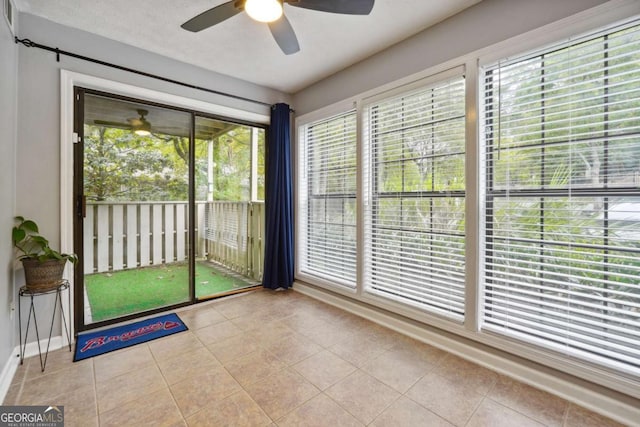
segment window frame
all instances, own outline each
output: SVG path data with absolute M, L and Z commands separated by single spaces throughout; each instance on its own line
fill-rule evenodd
M 476 107 L 478 113 L 484 109 L 484 100 L 481 94 L 482 86 L 478 80 L 484 75 L 485 69 L 500 60 L 509 61 L 515 58 L 532 55 L 573 40 L 608 32 L 615 28 L 627 25 L 635 21 L 640 22 L 640 9 L 629 3 L 624 3 L 617 6 L 605 9 L 597 7 L 512 38 L 474 53 L 475 70 L 478 74 L 477 100 Z M 546 366 L 554 368 L 575 376 L 640 399 L 640 376 L 581 360 L 565 356 L 558 352 L 529 344 L 485 330 L 480 331 L 483 306 L 482 294 L 478 298 L 478 332 L 466 337 Z M 477 155 L 480 162 L 478 178 L 483 178 L 486 174 L 482 160 L 487 155 L 480 143 L 481 135 L 485 133 L 484 124 L 479 118 L 476 124 L 477 136 Z M 479 228 L 480 237 L 478 251 L 480 256 L 478 270 L 478 291 L 484 283 L 484 270 L 481 265 L 485 255 L 481 237 L 484 233 L 484 221 L 480 221 Z M 486 211 L 484 192 L 484 182 L 479 182 L 478 197 L 479 215 Z
M 297 218 L 296 225 L 298 226 L 296 250 L 296 273 L 318 283 L 329 284 L 346 290 L 350 292 L 355 291 L 357 284 L 357 200 L 357 176 L 358 166 L 357 157 L 354 167 L 356 172 L 353 193 L 338 194 L 324 193 L 324 195 L 314 195 L 310 187 L 312 183 L 309 173 L 309 157 L 310 153 L 308 135 L 309 126 L 321 125 L 334 120 L 353 116 L 355 133 L 357 136 L 357 113 L 353 105 L 351 108 L 322 118 L 311 120 L 297 126 L 298 133 L 297 156 L 297 167 L 302 170 L 296 181 L 297 189 L 296 194 Z M 309 204 L 311 200 L 352 200 L 356 219 L 354 229 L 355 240 L 354 245 L 355 252 L 354 257 L 354 279 L 352 283 L 345 278 L 314 273 L 305 268 L 307 264 L 307 250 L 309 235 L 309 218 L 311 214 Z M 353 142 L 354 154 L 357 150 L 357 137 Z
M 353 297 L 357 293 L 359 240 L 358 235 L 358 219 L 359 211 L 358 206 L 356 202 L 356 282 L 353 288 L 346 282 L 331 280 L 325 277 L 308 273 L 304 271 L 302 259 L 305 251 L 303 243 L 307 241 L 305 220 L 301 214 L 308 209 L 303 205 L 306 201 L 308 196 L 306 195 L 307 183 L 306 177 L 300 178 L 302 174 L 306 174 L 306 145 L 306 129 L 309 125 L 354 111 L 356 115 L 356 154 L 358 149 L 358 113 L 354 101 L 336 103 L 311 113 L 301 116 L 297 116 L 294 121 L 296 138 L 293 150 L 295 186 L 294 204 L 296 208 L 294 213 L 295 221 L 295 255 L 294 264 L 295 278 L 337 293 Z M 359 183 L 359 175 L 360 163 L 357 157 L 356 162 L 356 201 L 358 197 L 357 187 Z
M 494 95 L 490 97 L 492 104 L 485 106 L 489 114 L 484 114 L 478 119 L 486 126 L 490 126 L 479 141 L 485 153 L 485 165 L 483 175 L 479 177 L 483 183 L 483 196 L 485 200 L 485 208 L 482 214 L 487 232 L 484 241 L 485 256 L 482 261 L 486 266 L 479 284 L 483 289 L 483 297 L 491 300 L 490 296 L 493 282 L 491 276 L 496 273 L 507 278 L 499 278 L 496 282 L 496 302 L 483 304 L 483 309 L 495 309 L 505 304 L 509 306 L 496 311 L 497 315 L 494 321 L 488 314 L 482 316 L 483 329 L 499 335 L 503 335 L 525 343 L 546 348 L 552 351 L 564 353 L 590 363 L 591 362 L 623 372 L 640 372 L 638 365 L 634 368 L 628 363 L 622 363 L 612 357 L 606 357 L 602 354 L 606 352 L 603 348 L 586 350 L 594 344 L 588 344 L 591 339 L 598 339 L 588 335 L 600 336 L 604 331 L 598 332 L 599 328 L 606 329 L 606 323 L 603 319 L 601 324 L 595 326 L 596 318 L 590 319 L 592 324 L 588 330 L 593 332 L 578 333 L 581 327 L 567 328 L 566 334 L 573 335 L 573 338 L 564 337 L 559 333 L 551 332 L 553 324 L 563 317 L 567 317 L 575 323 L 581 323 L 587 319 L 578 315 L 579 310 L 574 307 L 566 309 L 564 315 L 558 306 L 554 311 L 552 300 L 556 301 L 557 305 L 573 302 L 578 305 L 596 303 L 592 292 L 588 292 L 582 295 L 586 300 L 581 301 L 577 294 L 573 297 L 575 290 L 569 290 L 571 286 L 588 290 L 595 290 L 599 282 L 597 278 L 589 279 L 586 283 L 572 284 L 568 282 L 561 284 L 554 284 L 547 279 L 538 279 L 526 273 L 520 273 L 512 266 L 488 265 L 495 262 L 500 257 L 493 255 L 494 238 L 493 225 L 497 214 L 494 205 L 506 202 L 521 200 L 536 200 L 540 203 L 534 208 L 538 219 L 536 237 L 527 238 L 497 235 L 497 239 L 504 242 L 498 244 L 502 249 L 496 250 L 498 254 L 505 251 L 504 247 L 509 248 L 512 242 L 520 242 L 520 248 L 533 249 L 532 243 L 536 244 L 539 252 L 538 257 L 545 258 L 530 264 L 527 268 L 535 269 L 544 276 L 551 276 L 555 274 L 552 265 L 547 259 L 552 256 L 544 254 L 559 252 L 569 255 L 587 255 L 586 249 L 602 251 L 603 260 L 602 273 L 606 278 L 609 274 L 609 266 L 621 268 L 613 262 L 609 262 L 609 251 L 632 254 L 637 253 L 638 249 L 629 248 L 625 249 L 618 249 L 609 243 L 609 232 L 615 232 L 614 225 L 610 225 L 608 220 L 603 221 L 602 230 L 602 243 L 591 243 L 586 246 L 573 242 L 574 235 L 563 236 L 559 240 L 547 235 L 549 229 L 554 227 L 546 224 L 547 215 L 559 212 L 570 212 L 568 206 L 561 211 L 556 206 L 548 210 L 545 204 L 562 202 L 569 203 L 584 203 L 584 199 L 602 200 L 604 218 L 608 218 L 609 209 L 615 205 L 613 200 L 626 197 L 634 198 L 640 204 L 640 187 L 631 185 L 619 186 L 609 184 L 612 177 L 608 174 L 610 155 L 609 144 L 614 144 L 627 136 L 620 137 L 617 133 L 610 134 L 608 127 L 609 87 L 607 70 L 609 70 L 608 57 L 604 52 L 608 52 L 609 36 L 628 29 L 640 27 L 640 19 L 632 24 L 614 26 L 603 31 L 591 32 L 584 37 L 577 37 L 571 40 L 558 43 L 546 48 L 526 53 L 507 62 L 498 61 L 488 66 L 482 68 L 483 88 L 487 88 L 485 92 L 485 97 L 491 86 L 491 93 L 495 92 L 491 85 L 489 74 L 497 71 L 499 84 L 502 84 L 500 72 L 503 67 L 508 68 L 512 66 L 526 68 L 528 63 L 540 64 L 541 69 L 535 68 L 527 72 L 536 78 L 536 72 L 540 72 L 540 80 L 532 88 L 535 100 L 539 91 L 540 101 L 542 106 L 539 114 L 530 118 L 540 120 L 540 139 L 533 144 L 513 145 L 500 148 L 500 135 L 494 137 L 493 130 L 497 127 L 502 130 L 500 125 L 501 115 L 498 110 L 498 118 L 494 120 L 494 110 L 493 100 L 500 102 L 500 95 Z M 562 186 L 554 185 L 550 177 L 545 177 L 546 170 L 554 167 L 553 154 L 546 151 L 557 147 L 559 143 L 571 153 L 586 142 L 584 138 L 571 138 L 574 126 L 561 128 L 569 132 L 568 136 L 564 136 L 558 141 L 556 136 L 549 136 L 549 141 L 544 132 L 552 132 L 553 128 L 549 129 L 545 126 L 547 122 L 547 113 L 545 109 L 545 104 L 546 85 L 555 81 L 546 81 L 545 77 L 548 70 L 546 63 L 549 57 L 553 59 L 557 50 L 572 52 L 595 47 L 601 48 L 603 53 L 601 61 L 591 61 L 588 65 L 595 65 L 594 68 L 588 68 L 590 73 L 603 70 L 602 83 L 603 94 L 597 97 L 593 97 L 603 109 L 601 113 L 602 121 L 603 129 L 595 134 L 590 140 L 603 143 L 601 148 L 604 174 L 599 185 L 591 183 L 582 184 L 574 183 L 572 179 Z M 540 157 L 533 157 L 533 168 L 539 168 L 539 183 L 526 183 L 523 187 L 516 183 L 512 186 L 500 183 L 496 172 L 501 153 L 513 151 L 526 150 L 532 148 L 540 150 Z M 526 280 L 538 281 L 549 292 L 543 293 L 540 311 L 548 312 L 547 315 L 528 313 L 534 305 L 531 298 L 523 297 L 537 287 Z M 516 315 L 516 310 L 507 303 L 512 298 L 519 300 L 521 313 Z M 577 279 L 580 274 L 567 271 L 562 275 L 567 275 Z M 506 316 L 511 320 L 512 326 L 508 320 L 500 320 L 502 311 L 507 312 Z M 574 129 L 579 130 L 586 125 L 579 123 L 580 115 Z M 610 302 L 610 298 L 602 296 L 597 302 Z M 516 273 L 521 276 L 520 283 L 511 277 Z M 571 112 L 567 107 L 563 107 L 561 114 L 567 114 Z M 561 293 L 566 286 L 567 297 L 555 293 Z M 593 265 L 593 274 L 598 272 L 598 265 Z M 518 296 L 509 297 L 504 294 L 518 293 Z M 577 267 L 563 266 L 567 270 L 573 270 Z M 573 92 L 569 91 L 562 96 L 572 96 Z M 535 317 L 540 317 L 537 323 L 531 321 Z M 617 335 L 613 335 L 613 341 L 621 338 Z M 597 257 L 600 252 L 595 252 L 590 255 Z M 603 285 L 607 286 L 608 279 L 604 279 Z M 523 332 L 519 330 L 531 329 L 528 333 Z M 528 327 L 523 325 L 528 322 L 533 323 Z M 560 67 L 560 72 L 566 72 L 565 68 Z M 550 103 L 546 107 L 552 108 L 554 104 Z M 638 302 L 629 302 L 630 307 Z M 502 228 L 498 228 L 498 232 L 505 232 Z M 597 233 L 591 239 L 598 239 Z M 614 324 L 620 318 L 615 317 Z M 519 326 L 514 326 L 520 322 L 524 322 Z M 497 153 L 497 161 L 493 156 Z M 562 261 L 566 258 L 556 258 Z M 496 105 L 499 110 L 503 107 Z M 560 114 L 554 110 L 553 114 Z M 556 289 L 553 293 L 549 289 Z M 585 263 L 592 264 L 591 260 Z M 639 28 L 634 33 L 640 32 Z M 532 96 L 528 92 L 527 97 Z M 547 336 L 545 338 L 536 335 Z
M 409 312 L 414 318 L 417 312 L 419 318 L 426 316 L 461 325 L 464 321 L 464 314 L 459 318 L 445 314 L 443 310 L 435 310 L 427 309 L 427 304 L 411 304 L 400 299 L 384 296 L 382 291 L 374 291 L 370 284 L 372 273 L 370 267 L 373 247 L 369 247 L 364 241 L 373 235 L 373 216 L 372 209 L 377 199 L 392 198 L 410 198 L 415 199 L 418 194 L 431 199 L 450 196 L 463 199 L 466 207 L 466 184 L 468 176 L 465 168 L 465 189 L 441 192 L 422 190 L 418 192 L 408 191 L 386 191 L 376 192 L 378 178 L 374 170 L 376 153 L 369 142 L 369 130 L 366 123 L 370 108 L 378 104 L 414 95 L 423 91 L 427 91 L 458 78 L 462 79 L 464 90 L 464 124 L 464 151 L 455 155 L 462 154 L 466 162 L 467 137 L 466 126 L 467 98 L 468 84 L 465 74 L 465 65 L 459 66 L 422 78 L 416 81 L 376 95 L 366 99 L 359 105 L 363 130 L 359 136 L 362 147 L 362 158 L 366 165 L 364 169 L 365 173 L 363 177 L 362 209 L 364 219 L 362 223 L 363 229 L 362 245 L 364 261 L 361 265 L 363 277 L 361 293 L 363 298 L 381 306 L 387 306 Z M 464 243 L 464 254 L 466 266 L 467 247 Z M 463 302 L 463 312 L 466 312 L 466 297 Z M 461 237 L 466 238 L 466 227 Z M 469 209 L 465 209 L 464 214 L 467 215 Z M 464 275 L 465 283 L 467 274 L 465 270 Z

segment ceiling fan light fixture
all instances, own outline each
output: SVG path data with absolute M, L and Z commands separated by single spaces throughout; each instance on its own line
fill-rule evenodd
M 283 13 L 283 7 L 281 2 L 277 0 L 246 0 L 244 8 L 248 15 L 255 20 L 261 22 L 273 22 L 279 19 Z
M 136 135 L 141 136 L 148 136 L 151 134 L 150 129 L 150 123 L 145 120 L 145 121 L 136 126 L 134 126 L 134 130 L 133 131 Z
M 149 121 L 145 117 L 148 113 L 148 111 L 144 109 L 138 109 L 136 110 L 140 117 L 136 119 L 132 118 L 128 120 L 131 125 L 131 129 L 133 133 L 139 136 L 149 136 L 151 133 L 151 125 Z

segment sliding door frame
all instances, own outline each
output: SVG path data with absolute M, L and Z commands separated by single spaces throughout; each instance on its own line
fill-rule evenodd
M 68 266 L 65 276 L 70 282 L 69 292 L 73 292 L 73 305 L 63 307 L 74 321 L 71 328 L 73 338 L 78 332 L 155 313 L 196 303 L 194 280 L 195 274 L 195 245 L 191 244 L 195 236 L 195 206 L 194 166 L 195 150 L 191 148 L 195 141 L 195 118 L 198 116 L 255 127 L 267 128 L 269 121 L 269 107 L 264 107 L 264 113 L 256 113 L 243 110 L 147 89 L 86 75 L 61 70 L 61 179 L 60 183 L 61 203 L 60 213 L 61 237 L 60 248 L 67 253 L 83 250 L 82 242 L 77 242 L 82 234 L 82 222 L 77 220 L 77 216 L 82 214 L 83 203 L 76 196 L 81 194 L 82 188 L 77 188 L 83 182 L 76 183 L 74 176 L 82 176 L 83 162 L 77 162 L 81 165 L 77 167 L 74 158 L 78 153 L 82 154 L 82 136 L 84 107 L 80 101 L 79 90 L 88 93 L 185 112 L 191 114 L 189 177 L 189 225 L 188 234 L 190 241 L 188 254 L 189 258 L 189 300 L 183 303 L 125 316 L 110 320 L 84 325 L 84 304 L 83 293 L 77 291 L 77 286 L 82 287 L 84 271 L 80 265 L 70 272 Z M 64 336 L 63 345 L 67 343 Z
M 80 308 L 74 312 L 74 321 L 75 327 L 78 332 L 101 327 L 189 305 L 196 302 L 194 288 L 195 269 L 194 267 L 195 247 L 192 243 L 195 238 L 195 225 L 194 158 L 194 134 L 193 130 L 195 112 L 189 110 L 178 108 L 157 103 L 80 87 L 74 87 L 75 106 L 74 111 L 74 132 L 77 136 L 78 143 L 74 143 L 74 193 L 73 197 L 75 210 L 74 221 L 74 251 L 78 256 L 79 260 L 74 269 L 74 281 L 77 285 L 74 289 L 74 306 Z M 187 233 L 189 241 L 187 254 L 188 258 L 188 288 L 189 296 L 187 301 L 99 321 L 85 324 L 84 283 L 84 219 L 86 211 L 86 200 L 84 194 L 84 131 L 85 95 L 97 96 L 125 102 L 146 105 L 189 114 L 190 130 L 189 138 L 188 191 L 188 226 Z

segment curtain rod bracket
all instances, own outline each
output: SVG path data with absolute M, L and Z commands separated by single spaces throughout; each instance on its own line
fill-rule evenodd
M 31 40 L 26 38 L 24 39 L 19 39 L 17 36 L 13 38 L 16 44 L 20 43 L 27 47 L 33 47 L 35 44 Z

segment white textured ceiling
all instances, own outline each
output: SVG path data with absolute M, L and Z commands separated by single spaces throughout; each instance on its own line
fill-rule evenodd
M 476 0 L 377 0 L 371 14 L 367 16 L 350 16 L 324 13 L 285 5 L 285 12 L 299 39 L 301 51 L 288 57 L 282 53 L 273 39 L 266 25 L 253 21 L 244 12 L 200 33 L 191 33 L 180 28 L 181 24 L 199 13 L 225 2 L 220 0 L 19 0 L 15 2 L 21 12 L 33 14 L 64 25 L 80 29 L 201 67 L 289 93 L 294 93 L 307 86 L 376 53 L 480 1 Z

